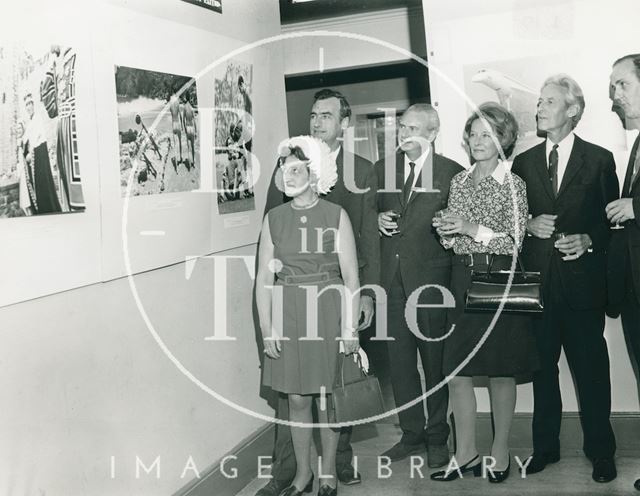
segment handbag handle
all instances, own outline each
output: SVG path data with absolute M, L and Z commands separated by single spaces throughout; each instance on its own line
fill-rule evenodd
M 527 277 L 525 269 L 519 253 L 519 251 L 516 256 L 518 264 L 518 266 L 522 276 L 525 278 Z M 495 258 L 492 253 L 490 258 L 490 262 L 489 262 L 487 270 L 487 274 L 491 274 L 493 265 Z M 512 240 L 514 245 L 516 245 L 515 239 L 510 233 L 506 233 L 508 237 Z
M 344 362 L 346 358 L 345 353 L 339 353 L 336 362 L 336 369 L 335 374 L 334 385 L 340 387 L 344 387 Z M 364 371 L 362 365 L 360 355 L 356 352 L 357 358 L 357 365 L 360 372 L 361 377 L 367 377 L 367 375 Z

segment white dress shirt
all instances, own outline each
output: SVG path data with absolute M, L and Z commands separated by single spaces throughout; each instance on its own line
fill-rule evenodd
M 329 153 L 329 156 L 335 161 L 337 161 L 337 157 L 340 152 L 341 148 L 341 146 L 338 146 L 337 148 Z
M 574 144 L 575 136 L 573 132 L 570 132 L 558 145 L 557 151 L 558 153 L 558 189 L 560 188 L 567 166 L 572 149 Z M 549 167 L 549 156 L 553 148 L 554 144 L 548 137 L 546 140 L 546 153 L 547 167 Z
M 405 153 L 404 160 L 404 176 L 403 187 L 408 179 L 410 174 L 411 168 L 409 164 L 412 162 L 415 164 L 414 169 L 414 177 L 411 191 L 409 197 L 410 198 L 413 193 L 417 180 L 420 175 L 425 162 L 430 152 L 430 147 L 427 147 L 426 151 L 415 160 L 410 160 Z

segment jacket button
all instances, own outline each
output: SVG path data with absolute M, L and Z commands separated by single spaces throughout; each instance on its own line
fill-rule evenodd
M 396 253 L 395 256 L 395 258 L 399 258 L 400 257 L 399 254 Z

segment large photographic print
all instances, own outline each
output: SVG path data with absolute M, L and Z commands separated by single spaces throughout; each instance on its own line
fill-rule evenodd
M 75 74 L 76 54 L 73 48 L 57 45 L 20 44 L 0 46 L 0 218 L 84 211 L 85 205 L 81 182 L 76 121 L 76 105 Z
M 223 67 L 222 77 L 215 78 L 215 149 L 216 181 L 218 193 L 218 209 L 220 214 L 255 210 L 251 153 L 254 128 L 252 114 L 252 64 L 231 60 Z
M 126 195 L 131 169 L 134 168 L 131 196 L 189 191 L 200 188 L 200 171 L 197 88 L 195 83 L 189 77 L 127 67 L 117 66 L 115 71 L 118 113 L 120 157 L 120 172 L 122 196 Z

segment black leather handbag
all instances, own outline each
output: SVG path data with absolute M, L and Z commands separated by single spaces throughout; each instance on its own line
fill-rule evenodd
M 518 267 L 513 274 L 513 280 L 507 292 L 508 281 L 511 274 L 509 270 L 492 271 L 494 257 L 492 256 L 486 271 L 473 271 L 471 275 L 471 284 L 466 293 L 466 302 L 465 309 L 469 311 L 496 312 L 500 304 L 504 301 L 503 312 L 509 313 L 536 314 L 543 312 L 544 306 L 541 287 L 541 278 L 539 272 L 526 272 L 519 256 L 517 257 Z
M 363 420 L 379 415 L 385 412 L 380 386 L 377 378 L 364 372 L 358 355 L 358 363 L 354 362 L 351 356 L 347 357 L 340 352 L 336 365 L 336 373 L 331 398 L 333 405 L 333 414 L 329 419 L 335 423 L 342 423 Z

